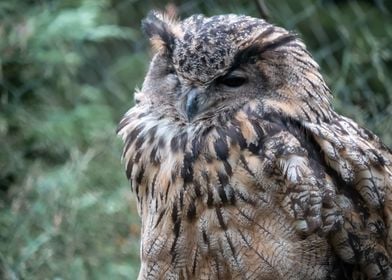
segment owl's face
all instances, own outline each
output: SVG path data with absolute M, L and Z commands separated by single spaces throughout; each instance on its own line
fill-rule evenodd
M 227 118 L 245 103 L 256 99 L 265 106 L 269 106 L 290 116 L 301 115 L 300 107 L 313 106 L 303 91 L 297 89 L 296 85 L 312 77 L 308 77 L 299 57 L 302 57 L 313 73 L 319 67 L 310 57 L 302 42 L 283 28 L 276 27 L 262 20 L 245 16 L 227 15 L 208 18 L 198 15 L 179 22 L 173 21 L 153 12 L 143 22 L 144 29 L 149 37 L 156 52 L 141 91 L 135 94 L 136 104 L 153 106 L 157 113 L 185 125 L 195 124 L 202 121 L 213 122 L 222 117 Z M 328 96 L 317 97 L 318 104 L 329 106 Z

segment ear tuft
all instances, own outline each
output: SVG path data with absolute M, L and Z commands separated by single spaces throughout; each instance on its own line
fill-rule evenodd
M 163 48 L 167 49 L 170 53 L 174 47 L 174 42 L 175 36 L 173 32 L 173 27 L 170 25 L 174 24 L 170 22 L 170 19 L 166 19 L 166 16 L 162 14 L 152 10 L 142 22 L 142 28 L 145 33 L 149 38 L 154 49 L 159 50 Z

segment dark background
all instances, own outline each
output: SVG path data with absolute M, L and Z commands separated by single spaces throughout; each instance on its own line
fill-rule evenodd
M 136 279 L 139 263 L 139 220 L 132 195 L 120 161 L 121 142 L 115 135 L 116 125 L 124 112 L 132 106 L 132 94 L 135 87 L 140 86 L 151 56 L 147 41 L 140 31 L 140 21 L 150 9 L 165 9 L 168 3 L 163 1 L 111 0 L 71 0 L 67 1 L 45 0 L 0 0 L 0 279 Z M 300 34 L 321 66 L 322 72 L 335 96 L 334 105 L 337 111 L 356 120 L 380 135 L 386 144 L 392 146 L 392 28 L 391 1 L 356 1 L 266 0 L 270 21 Z M 211 15 L 225 13 L 238 13 L 261 17 L 255 1 L 185 1 L 173 1 L 181 18 L 197 13 Z

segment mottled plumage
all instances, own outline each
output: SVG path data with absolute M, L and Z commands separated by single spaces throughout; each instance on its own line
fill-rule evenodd
M 359 126 L 353 121 L 334 112 L 330 103 L 330 92 L 321 75 L 317 63 L 313 60 L 303 44 L 294 34 L 261 20 L 245 16 L 227 15 L 208 18 L 198 15 L 178 22 L 156 13 L 152 13 L 143 21 L 143 27 L 152 42 L 155 54 L 141 90 L 135 93 L 136 105 L 127 112 L 119 125 L 118 132 L 125 142 L 123 154 L 127 175 L 138 201 L 138 208 L 142 220 L 141 241 L 141 269 L 138 279 L 392 279 L 392 228 L 392 158 L 391 151 L 371 132 Z

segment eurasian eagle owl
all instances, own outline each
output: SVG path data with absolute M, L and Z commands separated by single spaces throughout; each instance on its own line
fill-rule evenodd
M 136 197 L 142 222 L 141 237 L 141 267 L 138 279 L 392 279 L 392 228 L 392 160 L 391 151 L 372 133 L 351 120 L 336 113 L 330 105 L 331 94 L 320 73 L 318 65 L 312 58 L 302 41 L 284 29 L 270 24 L 263 20 L 246 16 L 226 15 L 207 17 L 196 15 L 181 21 L 173 20 L 153 11 L 143 22 L 144 31 L 149 36 L 155 53 L 141 90 L 135 93 L 135 106 L 128 111 L 119 125 L 118 132 L 124 141 L 123 157 L 127 174 Z

